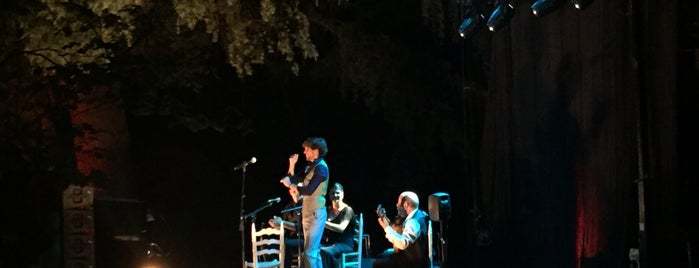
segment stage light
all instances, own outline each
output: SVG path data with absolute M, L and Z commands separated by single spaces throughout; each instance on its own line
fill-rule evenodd
M 570 1 L 574 6 L 576 9 L 581 10 L 587 6 L 591 1 L 592 0 L 570 0 Z
M 464 20 L 458 30 L 461 37 L 464 38 L 471 35 L 482 23 L 484 19 L 483 15 L 477 14 L 479 15 L 471 15 Z
M 151 259 L 147 259 L 145 260 L 140 264 L 139 268 L 169 268 L 171 267 L 164 259 L 160 258 L 153 258 Z
M 488 20 L 487 25 L 490 31 L 495 31 L 499 29 L 510 19 L 514 12 L 514 8 L 512 4 L 508 1 L 501 1 L 503 2 L 498 2 L 498 4 L 491 14 Z
M 156 243 L 151 242 L 148 246 L 146 253 L 146 257 L 142 263 L 141 262 L 140 268 L 169 268 L 170 266 L 168 263 L 166 256 L 161 247 Z
M 539 16 L 543 16 L 547 14 L 552 11 L 561 4 L 562 0 L 537 0 L 533 5 L 532 3 L 531 8 L 534 15 Z

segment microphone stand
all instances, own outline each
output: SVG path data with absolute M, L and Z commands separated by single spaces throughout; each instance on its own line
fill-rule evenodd
M 298 206 L 286 209 L 281 211 L 282 214 L 285 213 L 289 212 L 294 211 L 296 216 L 296 234 L 297 240 L 296 238 L 297 244 L 297 266 L 300 267 L 302 266 L 301 259 L 302 248 L 301 241 L 302 235 L 301 216 L 301 212 L 302 206 L 300 205 Z
M 251 213 L 246 215 L 244 213 L 245 185 L 246 168 L 248 164 L 245 163 L 237 167 L 233 170 L 242 169 L 241 190 L 240 213 L 240 218 L 239 229 L 241 233 L 241 260 L 242 268 L 246 268 L 245 262 L 246 258 L 245 257 L 245 230 L 244 226 L 245 224 L 245 220 L 250 217 L 253 216 L 261 210 L 267 207 L 271 206 L 272 202 L 267 201 L 264 206 L 257 209 Z
M 245 257 L 245 230 L 244 226 L 246 217 L 244 215 L 244 210 L 245 188 L 246 166 L 244 164 L 241 169 L 242 169 L 241 189 L 240 204 L 240 215 L 239 230 L 241 234 L 241 260 L 242 268 L 246 268 L 245 262 L 246 258 Z
M 244 216 L 244 219 L 251 218 L 253 218 L 253 223 L 256 216 L 256 214 L 260 212 L 262 210 L 269 207 L 276 202 L 274 202 L 266 201 L 265 203 L 252 212 Z
M 297 227 L 296 225 L 297 247 L 297 265 L 298 267 L 302 267 L 303 265 L 301 260 L 302 256 L 302 246 L 301 239 L 303 238 L 302 233 L 303 228 L 301 224 L 302 219 L 301 218 L 301 211 L 299 208 L 295 213 L 297 218 L 296 223 Z

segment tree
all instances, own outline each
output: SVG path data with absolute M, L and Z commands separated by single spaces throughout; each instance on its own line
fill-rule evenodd
M 211 42 L 224 50 L 228 62 L 240 77 L 252 75 L 253 65 L 263 63 L 269 54 L 279 54 L 290 64 L 293 71 L 298 72 L 298 60 L 315 59 L 318 55 L 309 33 L 309 21 L 299 7 L 304 1 L 239 1 L 197 1 L 191 0 L 159 1 L 131 1 L 123 0 L 77 1 L 43 0 L 38 3 L 21 2 L 21 14 L 17 16 L 20 26 L 26 54 L 33 66 L 44 68 L 76 68 L 89 73 L 91 68 L 106 67 L 127 50 L 138 48 L 138 42 L 147 42 L 156 28 L 164 34 L 185 34 L 189 31 L 205 31 Z

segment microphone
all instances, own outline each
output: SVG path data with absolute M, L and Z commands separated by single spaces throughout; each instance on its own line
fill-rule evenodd
M 272 199 L 267 200 L 267 203 L 279 203 L 281 201 L 281 197 L 277 197 Z
M 238 170 L 246 167 L 247 165 L 256 163 L 257 161 L 258 160 L 254 157 L 253 156 L 250 160 L 242 162 L 242 163 L 234 167 L 234 170 Z

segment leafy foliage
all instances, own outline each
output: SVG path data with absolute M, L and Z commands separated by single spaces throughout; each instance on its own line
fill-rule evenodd
M 263 0 L 258 3 L 254 1 L 234 0 L 219 1 L 175 0 L 171 2 L 156 1 L 122 0 L 75 1 L 61 0 L 43 0 L 38 4 L 28 7 L 26 14 L 19 17 L 23 34 L 21 38 L 25 46 L 25 53 L 33 66 L 41 68 L 75 67 L 86 72 L 90 71 L 88 67 L 105 67 L 111 64 L 121 50 L 131 48 L 137 41 L 148 37 L 142 35 L 154 33 L 149 27 L 159 24 L 166 24 L 178 34 L 203 29 L 210 35 L 211 42 L 217 43 L 225 50 L 228 63 L 235 68 L 237 75 L 241 77 L 252 75 L 254 65 L 264 63 L 266 56 L 270 54 L 282 55 L 285 60 L 289 62 L 293 71 L 298 72 L 298 60 L 318 58 L 318 53 L 310 37 L 308 18 L 299 8 L 300 0 L 277 1 Z M 172 12 L 159 12 L 162 8 Z
M 455 19 L 446 15 L 453 13 L 454 4 L 431 0 L 403 4 L 399 1 L 364 1 L 252 0 L 179 0 L 165 1 L 143 0 L 103 0 L 89 1 L 49 0 L 31 1 L 15 0 L 22 9 L 16 12 L 18 25 L 17 38 L 22 44 L 18 46 L 34 68 L 57 69 L 60 77 L 68 83 L 81 83 L 76 88 L 87 91 L 95 84 L 109 85 L 119 90 L 130 115 L 167 117 L 174 124 L 196 131 L 203 129 L 250 131 L 244 111 L 235 105 L 235 91 L 222 97 L 220 88 L 237 90 L 235 84 L 252 75 L 257 65 L 289 67 L 294 74 L 299 75 L 303 60 L 319 58 L 318 45 L 324 46 L 325 59 L 315 71 L 305 67 L 323 81 L 323 87 L 337 89 L 356 101 L 363 102 L 373 111 L 401 111 L 418 107 L 404 102 L 413 102 L 404 93 L 435 87 L 406 79 L 405 72 L 419 74 L 408 76 L 414 79 L 449 73 L 427 74 L 424 67 L 418 70 L 404 69 L 415 64 L 416 53 L 433 53 L 444 41 L 453 42 L 456 35 L 444 35 L 445 31 L 455 28 Z M 385 112 L 387 117 L 401 117 L 402 112 Z M 236 73 L 238 80 L 228 79 L 227 73 Z M 314 44 L 311 34 L 320 41 Z M 434 36 L 425 38 L 426 33 Z
M 135 7 L 126 1 L 101 1 L 95 2 L 89 1 L 81 2 L 45 0 L 42 5 L 36 5 L 22 19 L 23 40 L 25 45 L 25 51 L 32 65 L 43 68 L 55 67 L 60 66 L 65 67 L 74 66 L 78 67 L 95 64 L 100 65 L 108 64 L 114 53 L 106 45 L 124 41 L 129 45 L 133 42 L 133 24 Z

